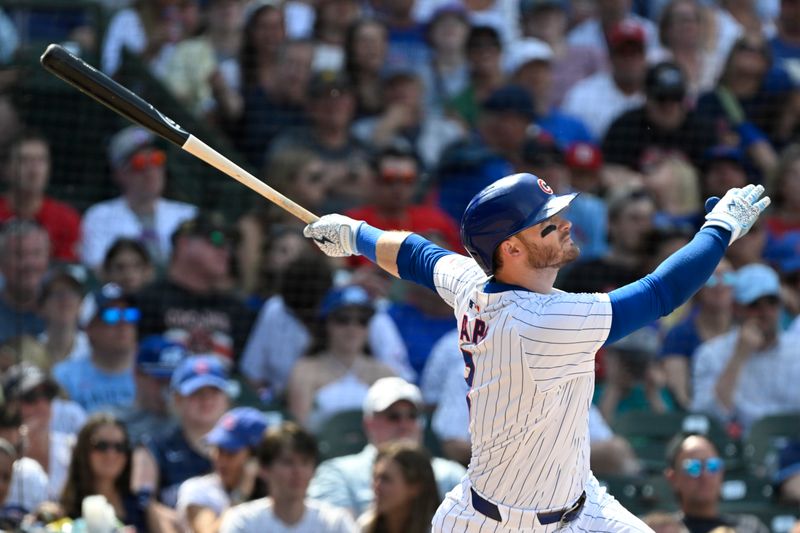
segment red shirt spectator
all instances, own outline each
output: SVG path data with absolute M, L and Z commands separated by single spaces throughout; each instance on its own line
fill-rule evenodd
M 67 204 L 45 196 L 42 200 L 40 209 L 34 214 L 33 219 L 48 232 L 53 247 L 51 256 L 55 259 L 70 262 L 77 262 L 77 255 L 76 251 L 80 237 L 80 217 L 76 210 Z M 18 217 L 7 197 L 0 197 L 0 223 L 14 218 Z

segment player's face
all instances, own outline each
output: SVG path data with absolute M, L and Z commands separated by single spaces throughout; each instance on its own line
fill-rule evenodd
M 670 476 L 670 480 L 678 496 L 683 509 L 693 511 L 698 510 L 706 506 L 715 505 L 719 498 L 723 476 L 723 470 L 717 467 L 719 463 L 715 461 L 719 455 L 715 447 L 704 438 L 697 436 L 686 438 L 676 458 L 674 468 Z
M 419 411 L 413 403 L 401 399 L 382 412 L 374 414 L 372 418 L 367 421 L 367 429 L 371 443 L 376 445 L 395 440 L 409 440 L 420 443 L 421 438 L 421 430 L 419 422 Z
M 527 251 L 528 266 L 533 269 L 554 268 L 559 268 L 575 260 L 579 255 L 580 251 L 578 247 L 572 240 L 570 235 L 571 223 L 560 215 L 555 215 L 543 222 L 525 230 L 517 235 Z M 555 226 L 555 230 L 548 230 L 551 226 Z

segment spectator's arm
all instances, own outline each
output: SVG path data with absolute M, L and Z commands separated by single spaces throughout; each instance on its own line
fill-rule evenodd
M 151 491 L 151 493 L 155 493 L 159 486 L 159 472 L 157 462 L 151 452 L 144 446 L 139 446 L 133 451 L 131 470 L 131 490 L 135 494 L 145 491 Z
M 684 356 L 680 354 L 668 354 L 662 357 L 661 364 L 664 370 L 666 381 L 666 385 L 679 405 L 684 409 L 688 409 L 691 403 L 690 382 L 690 375 L 689 360 Z
M 296 422 L 305 427 L 308 422 L 308 418 L 313 406 L 314 390 L 312 379 L 314 377 L 314 373 L 308 362 L 301 358 L 294 366 L 290 375 L 287 387 L 287 395 L 288 411 Z
M 221 521 L 211 509 L 207 507 L 195 505 L 189 505 L 186 510 L 186 518 L 189 528 L 192 533 L 218 533 Z

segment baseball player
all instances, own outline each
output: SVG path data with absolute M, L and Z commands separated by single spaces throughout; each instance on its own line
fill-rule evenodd
M 471 258 L 452 253 L 408 232 L 386 232 L 338 214 L 324 216 L 303 230 L 328 256 L 364 255 L 395 276 L 431 287 L 454 309 L 459 329 L 459 345 L 465 364 L 465 378 L 470 388 L 467 398 L 470 413 L 471 459 L 465 479 L 446 495 L 433 520 L 433 532 L 452 532 L 651 531 L 647 526 L 601 488 L 589 468 L 588 414 L 594 388 L 594 355 L 603 344 L 613 342 L 677 308 L 704 284 L 730 244 L 747 232 L 770 202 L 761 185 L 730 189 L 722 199 L 709 198 L 705 223 L 692 241 L 663 262 L 652 274 L 610 293 L 570 294 L 552 287 L 559 268 L 577 258 L 579 251 L 570 238 L 570 223 L 560 215 L 577 194 L 555 195 L 545 181 L 530 174 L 516 174 L 500 179 L 477 194 L 468 205 L 461 222 L 461 238 Z

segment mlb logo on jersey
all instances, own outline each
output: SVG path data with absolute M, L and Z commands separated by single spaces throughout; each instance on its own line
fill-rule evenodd
M 554 192 L 550 186 L 542 179 L 538 177 L 537 182 L 537 183 L 540 189 L 547 194 L 551 195 L 555 193 Z

